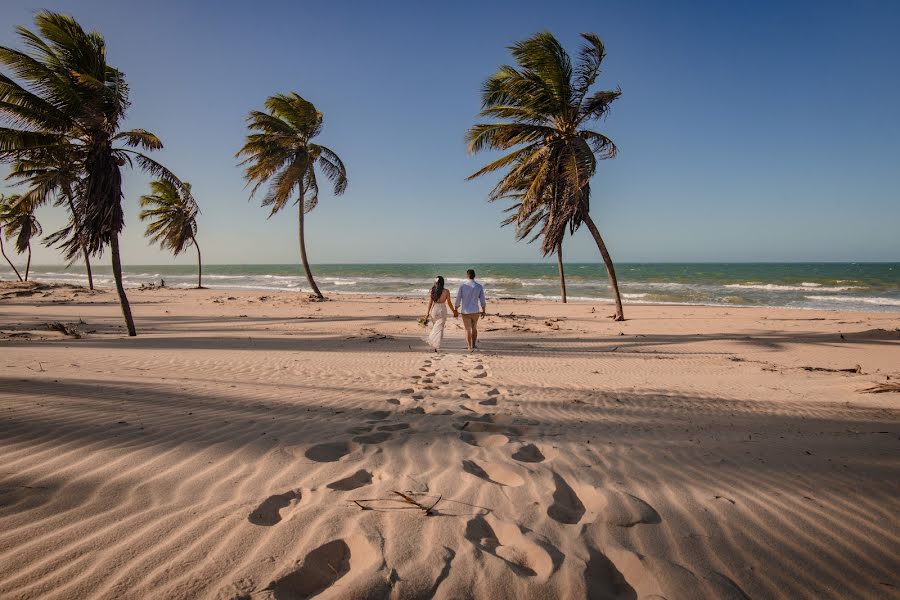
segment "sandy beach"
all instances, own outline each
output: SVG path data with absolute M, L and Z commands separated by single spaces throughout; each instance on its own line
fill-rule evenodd
M 0 597 L 14 599 L 111 598 L 223 599 L 302 598 L 900 598 L 900 394 L 864 391 L 900 382 L 900 316 L 888 313 L 684 306 L 628 306 L 627 322 L 611 322 L 609 305 L 503 300 L 489 303 L 480 352 L 467 355 L 460 322 L 450 320 L 444 353 L 427 353 L 417 321 L 425 304 L 400 298 L 335 296 L 328 302 L 308 302 L 302 294 L 170 289 L 129 291 L 139 336 L 126 338 L 115 293 L 77 288 L 3 284 L 0 295 Z M 57 321 L 69 334 L 46 327 Z

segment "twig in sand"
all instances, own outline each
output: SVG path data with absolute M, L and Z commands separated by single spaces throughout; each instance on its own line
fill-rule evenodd
M 799 367 L 803 370 L 815 372 L 830 372 L 837 373 L 842 372 L 858 374 L 862 374 L 862 369 L 860 365 L 856 365 L 855 367 L 851 368 L 836 369 L 832 368 L 818 367 L 805 366 Z
M 858 391 L 865 393 L 875 393 L 896 392 L 900 392 L 900 383 L 892 382 L 887 383 L 883 383 L 875 385 L 871 387 L 860 390 Z
M 393 493 L 401 497 L 403 501 L 409 504 L 416 506 L 420 508 L 424 511 L 426 515 L 430 515 L 432 510 L 442 499 L 442 495 L 439 495 L 437 500 L 429 506 L 425 506 L 409 496 L 398 491 L 393 491 Z
M 404 504 L 408 506 L 398 506 L 383 508 L 380 510 L 391 510 L 418 509 L 423 511 L 425 515 L 430 516 L 433 514 L 433 510 L 442 499 L 442 495 L 439 495 L 436 501 L 430 505 L 423 504 L 417 501 L 410 495 L 397 491 L 392 492 L 401 498 L 386 498 L 358 499 L 351 500 L 362 510 L 375 510 L 374 508 L 362 503 L 379 502 L 394 502 Z

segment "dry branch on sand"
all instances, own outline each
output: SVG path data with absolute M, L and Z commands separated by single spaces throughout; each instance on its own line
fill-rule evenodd
M 900 392 L 900 383 L 896 382 L 888 382 L 886 383 L 877 384 L 868 388 L 865 388 L 858 391 L 865 393 L 877 393 L 896 392 Z
M 76 327 L 59 322 L 52 322 L 44 324 L 48 330 L 56 331 L 63 334 L 77 339 L 82 337 L 81 332 Z
M 428 505 L 419 502 L 412 497 L 415 493 L 411 492 L 405 493 L 397 491 L 392 492 L 400 498 L 388 498 L 356 499 L 352 500 L 357 506 L 363 510 L 376 510 L 375 507 L 368 505 L 368 503 L 377 502 L 399 503 L 405 506 L 392 506 L 379 508 L 379 510 L 393 510 L 416 509 L 422 510 L 426 516 L 432 516 L 433 510 L 442 499 L 442 495 L 438 496 L 436 501 Z
M 815 372 L 847 373 L 862 374 L 862 369 L 860 365 L 856 365 L 851 368 L 846 368 L 836 369 L 832 368 L 818 367 L 805 366 L 799 367 L 803 370 Z

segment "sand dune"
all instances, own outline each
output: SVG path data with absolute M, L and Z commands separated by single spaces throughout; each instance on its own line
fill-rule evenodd
M 900 414 L 895 393 L 866 394 L 866 387 L 900 378 L 900 319 L 889 314 L 688 307 L 631 307 L 625 324 L 607 321 L 608 307 L 507 301 L 491 306 L 481 353 L 466 355 L 458 322 L 450 321 L 446 353 L 426 353 L 415 320 L 424 307 L 401 299 L 350 298 L 310 304 L 293 295 L 184 290 L 133 292 L 139 338 L 122 337 L 114 294 L 35 288 L 30 296 L 6 294 L 0 306 L 0 598 L 669 598 L 900 598 Z M 77 340 L 43 325 L 56 320 L 73 325 L 84 335 Z

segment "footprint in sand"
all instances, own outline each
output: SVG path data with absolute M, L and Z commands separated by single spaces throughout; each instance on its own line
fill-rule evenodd
M 299 568 L 281 577 L 270 584 L 267 589 L 272 592 L 276 600 L 290 600 L 310 598 L 329 588 L 350 571 L 351 549 L 343 540 L 339 539 L 327 543 L 317 548 L 308 554 Z
M 509 440 L 506 436 L 501 434 L 483 433 L 461 432 L 458 437 L 466 443 L 474 446 L 488 448 L 495 448 L 506 444 Z
M 333 490 L 342 491 L 346 491 L 353 490 L 371 483 L 372 481 L 372 473 L 362 468 L 351 476 L 329 483 L 326 487 Z
M 628 583 L 623 575 L 611 560 L 605 554 L 588 544 L 588 559 L 585 565 L 584 576 L 588 598 L 638 598 L 637 593 Z
M 512 468 L 504 465 L 486 462 L 479 462 L 468 460 L 462 462 L 463 470 L 468 473 L 496 484 L 511 487 L 516 487 L 521 486 L 524 482 L 523 478 Z
M 640 524 L 656 524 L 661 523 L 662 519 L 656 510 L 644 500 L 625 492 L 611 492 L 608 497 L 606 506 L 602 513 L 601 519 L 609 524 L 627 528 Z
M 384 425 L 377 427 L 378 431 L 398 431 L 405 430 L 410 428 L 410 424 L 401 422 L 401 423 L 392 424 L 388 425 Z
M 362 444 L 379 444 L 391 438 L 392 434 L 386 431 L 381 431 L 353 438 L 354 442 Z
M 553 477 L 555 488 L 553 496 L 553 504 L 548 508 L 547 513 L 551 518 L 560 523 L 569 524 L 577 524 L 581 519 L 586 511 L 585 507 L 581 500 L 576 493 L 562 477 L 554 472 Z
M 517 524 L 502 521 L 490 515 L 485 516 L 479 515 L 470 520 L 467 524 L 464 536 L 479 549 L 504 561 L 519 576 L 536 578 L 540 581 L 546 581 L 553 572 L 554 566 L 551 556 L 543 546 L 556 550 L 544 539 L 541 545 L 525 536 Z
M 520 462 L 535 463 L 543 462 L 545 460 L 545 456 L 538 447 L 533 444 L 525 444 L 519 448 L 516 452 L 512 454 L 512 458 Z
M 355 444 L 345 441 L 340 441 L 336 442 L 331 442 L 315 445 L 306 450 L 305 455 L 308 459 L 318 462 L 335 462 L 351 452 L 356 448 Z
M 270 496 L 263 501 L 248 517 L 248 521 L 254 525 L 265 526 L 272 526 L 280 522 L 282 518 L 280 514 L 281 510 L 300 500 L 302 494 L 297 490 L 291 490 L 284 493 Z
M 522 435 L 528 431 L 529 427 L 522 425 L 512 425 L 512 418 L 507 415 L 501 415 L 490 413 L 477 416 L 469 416 L 459 419 L 463 422 L 453 426 L 462 431 L 468 431 L 474 433 L 482 432 L 499 433 L 501 432 L 506 434 L 515 436 Z
M 363 425 L 361 426 L 357 426 L 346 430 L 346 433 L 354 435 L 364 434 L 369 432 L 373 429 L 373 425 Z

